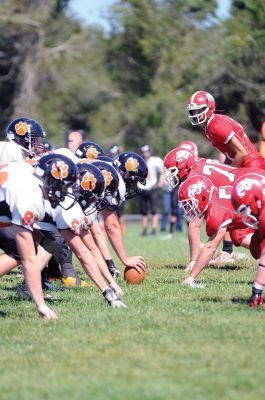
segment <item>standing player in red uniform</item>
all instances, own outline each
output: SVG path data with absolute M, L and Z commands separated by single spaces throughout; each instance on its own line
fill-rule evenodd
M 252 143 L 251 143 L 242 126 L 231 118 L 225 115 L 215 114 L 215 102 L 212 95 L 204 91 L 197 91 L 189 98 L 187 110 L 190 122 L 194 125 L 203 125 L 203 134 L 210 143 L 218 150 L 226 155 L 227 159 L 227 163 L 235 167 L 247 167 L 265 169 L 265 161 Z
M 215 101 L 212 95 L 205 91 L 197 91 L 189 98 L 187 110 L 189 119 L 192 125 L 203 125 L 203 134 L 210 143 L 218 150 L 226 156 L 225 163 L 237 167 L 247 167 L 265 169 L 265 161 L 255 147 L 251 142 L 245 132 L 243 127 L 233 119 L 225 115 L 215 114 Z M 232 261 L 233 256 L 232 249 L 232 243 L 228 235 L 226 235 L 223 250 L 211 263 L 216 264 L 223 262 Z

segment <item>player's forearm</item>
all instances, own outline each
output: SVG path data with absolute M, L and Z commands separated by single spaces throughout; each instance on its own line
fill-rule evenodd
M 76 256 L 87 274 L 101 291 L 106 290 L 106 283 L 91 253 L 82 241 L 80 237 L 75 235 L 69 230 L 62 230 L 60 231 L 66 242 Z
M 82 237 L 82 239 L 87 248 L 91 251 L 93 257 L 96 262 L 103 277 L 110 283 L 114 282 L 114 281 L 109 271 L 106 263 L 102 256 L 101 252 L 100 251 L 96 245 L 90 232 L 85 234 L 83 232 Z
M 226 228 L 221 228 L 223 229 L 218 230 L 215 234 L 211 236 L 207 242 L 201 250 L 198 258 L 189 276 L 195 279 L 199 274 L 205 266 L 207 266 L 209 262 L 212 258 L 219 244 L 224 237 L 224 236 L 226 232 Z
M 41 307 L 45 304 L 43 294 L 41 283 L 41 278 L 40 267 L 37 267 L 36 262 L 36 256 L 32 259 L 24 260 L 23 263 L 23 271 L 26 283 L 31 294 L 32 298 L 35 303 L 37 308 Z
M 123 241 L 123 239 L 120 227 L 118 223 L 111 224 L 106 221 L 105 226 L 106 232 L 114 250 L 121 261 L 121 262 L 125 264 L 126 262 L 127 256 Z
M 92 226 L 91 227 L 91 232 L 94 240 L 102 255 L 104 259 L 104 260 L 108 260 L 112 258 L 108 247 L 106 239 L 103 232 L 100 227 L 97 220 L 96 222 L 96 226 L 94 222 Z
M 212 258 L 216 250 L 216 247 L 208 246 L 206 244 L 201 251 L 195 264 L 189 276 L 195 279 L 199 274 L 202 271 Z
M 72 248 L 80 262 L 83 268 L 87 274 L 96 285 L 101 291 L 105 290 L 107 286 L 105 281 L 95 260 L 94 260 L 92 255 L 90 251 L 82 251 L 81 253 L 77 252 Z
M 196 261 L 199 255 L 200 249 L 200 224 L 196 221 L 191 223 L 190 223 L 188 227 L 188 235 L 190 251 L 190 261 Z
M 242 152 L 237 152 L 231 164 L 231 166 L 239 168 L 240 167 L 243 165 L 245 157 L 247 157 L 245 156 L 247 155 Z

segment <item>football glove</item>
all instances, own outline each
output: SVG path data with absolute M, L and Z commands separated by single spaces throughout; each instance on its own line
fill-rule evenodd
M 127 306 L 123 302 L 115 293 L 111 288 L 106 288 L 102 293 L 107 303 L 113 308 L 127 308 Z
M 116 266 L 113 260 L 111 258 L 110 260 L 106 260 L 106 263 L 108 267 L 110 273 L 116 281 L 120 274 L 120 272 Z

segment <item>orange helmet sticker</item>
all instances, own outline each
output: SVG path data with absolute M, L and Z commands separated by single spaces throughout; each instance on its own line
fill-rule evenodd
M 106 187 L 108 187 L 113 179 L 113 177 L 110 171 L 108 171 L 104 169 L 104 170 L 101 171 L 104 177 L 106 185 Z
M 94 147 L 88 147 L 86 154 L 86 157 L 90 159 L 96 159 L 98 157 L 99 151 Z
M 30 129 L 26 122 L 19 121 L 16 125 L 15 123 L 15 127 L 16 133 L 20 136 L 24 136 L 26 133 L 30 133 Z
M 125 168 L 129 171 L 136 172 L 137 168 L 139 165 L 138 161 L 134 158 L 133 157 L 129 157 L 126 162 L 125 164 Z
M 68 175 L 68 168 L 67 163 L 66 165 L 64 161 L 58 161 L 60 162 L 55 162 L 53 163 L 51 173 L 53 177 L 59 180 L 60 179 L 65 179 Z
M 86 172 L 81 181 L 81 187 L 85 190 L 94 190 L 96 185 L 97 180 L 94 175 L 89 173 L 90 172 Z

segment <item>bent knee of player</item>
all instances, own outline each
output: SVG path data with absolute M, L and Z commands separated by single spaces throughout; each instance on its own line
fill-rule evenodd
M 240 245 L 242 247 L 249 249 L 252 236 L 253 236 L 253 233 L 246 235 L 241 242 Z

